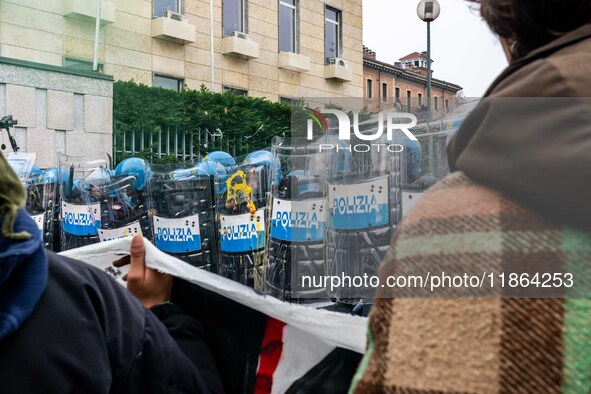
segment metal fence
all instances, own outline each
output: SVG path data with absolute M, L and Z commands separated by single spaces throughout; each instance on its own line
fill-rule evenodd
M 236 154 L 236 141 L 225 138 L 221 135 L 217 135 L 206 130 L 194 132 L 180 127 L 171 126 L 157 127 L 153 129 L 143 128 L 131 131 L 126 129 L 118 128 L 116 122 L 113 137 L 113 150 L 114 162 L 116 163 L 128 157 L 137 156 L 154 159 L 168 158 L 183 161 L 193 160 L 203 156 L 206 152 L 216 150 L 224 150 L 234 155 Z

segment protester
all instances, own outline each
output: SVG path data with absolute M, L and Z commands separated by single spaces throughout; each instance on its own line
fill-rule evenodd
M 88 265 L 44 250 L 37 224 L 24 212 L 25 195 L 18 179 L 0 154 L 0 382 L 0 391 L 8 393 L 198 393 L 223 393 L 221 382 L 212 356 L 206 344 L 204 331 L 199 322 L 181 311 L 177 306 L 168 303 L 171 287 L 171 277 L 145 268 L 143 240 L 137 236 L 132 242 L 131 257 L 117 261 L 118 266 L 131 264 L 127 279 L 130 293 L 106 274 Z
M 426 193 L 405 219 L 395 235 L 380 274 L 382 280 L 392 275 L 417 269 L 439 274 L 444 271 L 473 272 L 487 266 L 495 275 L 523 269 L 549 268 L 562 279 L 565 273 L 574 274 L 574 281 L 582 280 L 591 263 L 591 186 L 591 107 L 587 98 L 591 89 L 591 1 L 480 0 L 480 12 L 493 31 L 499 35 L 510 64 L 488 90 L 486 97 L 466 120 L 448 147 L 450 167 L 454 172 Z M 554 294 L 530 281 L 530 286 L 506 286 L 498 292 L 478 297 L 467 288 L 464 297 L 432 298 L 389 297 L 393 291 L 381 287 L 370 317 L 368 350 L 353 384 L 353 392 L 523 393 L 590 392 L 591 372 L 588 360 L 591 326 L 591 301 L 569 298 L 563 288 L 558 293 L 564 297 L 535 299 L 500 296 L 537 291 L 538 296 Z M 578 287 L 580 298 L 588 297 L 587 289 Z

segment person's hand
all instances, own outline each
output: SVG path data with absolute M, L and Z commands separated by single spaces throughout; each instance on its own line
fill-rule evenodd
M 127 274 L 123 276 L 123 280 L 127 281 L 127 289 L 147 308 L 163 303 L 170 300 L 173 279 L 170 275 L 161 273 L 145 266 L 145 249 L 143 239 L 141 235 L 137 235 L 132 239 L 130 256 L 126 256 L 113 262 L 114 267 L 121 267 L 129 264 L 129 270 Z

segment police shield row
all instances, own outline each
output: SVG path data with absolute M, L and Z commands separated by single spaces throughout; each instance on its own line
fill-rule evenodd
M 90 162 L 76 157 L 60 156 L 59 166 L 42 171 L 34 165 L 34 154 L 14 153 L 9 159 L 24 183 L 28 194 L 27 209 L 38 224 L 48 250 L 66 250 L 104 241 L 140 234 L 151 241 L 160 249 L 193 265 L 206 269 L 282 299 L 322 299 L 333 298 L 357 300 L 371 296 L 372 289 L 343 288 L 330 292 L 318 280 L 329 275 L 375 275 L 389 244 L 391 236 L 402 216 L 402 188 L 416 183 L 421 174 L 421 143 L 404 141 L 404 153 L 386 151 L 355 152 L 345 149 L 321 150 L 320 145 L 342 145 L 336 136 L 326 135 L 315 141 L 276 138 L 272 149 L 256 151 L 242 158 L 235 158 L 223 151 L 212 152 L 199 161 L 170 165 L 156 165 L 139 158 L 125 159 L 112 170 L 107 160 Z

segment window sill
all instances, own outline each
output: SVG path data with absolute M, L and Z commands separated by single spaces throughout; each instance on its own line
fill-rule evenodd
M 283 51 L 279 53 L 279 67 L 287 70 L 299 72 L 306 72 L 310 71 L 310 58 L 306 56 L 297 53 L 291 52 L 283 52 Z
M 195 27 L 196 26 L 184 21 L 179 21 L 164 17 L 160 17 L 152 19 L 152 38 L 158 38 L 165 39 L 184 44 L 195 42 Z
M 250 39 L 243 38 L 235 36 L 227 36 L 222 39 L 222 53 L 225 55 L 231 55 L 240 57 L 246 59 L 253 59 L 259 57 L 259 44 L 255 42 Z
M 63 7 L 63 16 L 81 20 L 93 22 L 96 20 L 97 0 L 64 0 Z M 100 16 L 100 24 L 103 25 L 111 24 L 115 22 L 116 8 L 114 2 L 103 0 L 101 5 Z
M 352 82 L 352 71 L 345 62 L 344 64 L 331 64 L 325 65 L 325 79 L 331 79 L 340 81 L 345 82 Z

